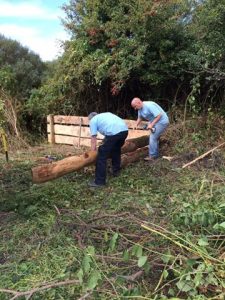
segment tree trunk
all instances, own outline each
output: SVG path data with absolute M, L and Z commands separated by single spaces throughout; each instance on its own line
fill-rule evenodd
M 64 175 L 81 169 L 92 164 L 96 161 L 97 155 L 97 151 L 90 151 L 78 156 L 74 156 L 66 158 L 62 160 L 45 165 L 39 166 L 32 168 L 32 177 L 33 183 L 43 183 L 55 179 Z M 139 148 L 145 147 L 148 143 L 149 137 L 147 136 L 144 136 L 126 141 L 122 149 L 122 153 L 132 152 Z M 129 155 L 124 159 L 124 164 L 128 164 L 125 161 L 129 161 Z M 134 160 L 135 154 L 130 160 Z

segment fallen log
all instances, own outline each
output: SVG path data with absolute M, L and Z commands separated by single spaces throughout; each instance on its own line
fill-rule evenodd
M 96 161 L 97 155 L 97 151 L 90 151 L 78 156 L 72 156 L 61 160 L 56 162 L 52 162 L 51 164 L 43 165 L 32 168 L 32 179 L 33 183 L 43 183 L 60 177 L 67 174 L 81 169 L 92 164 Z M 127 140 L 122 148 L 122 153 L 132 152 L 147 145 L 149 140 L 149 136 L 143 136 L 138 138 Z
M 129 164 L 130 164 L 139 160 L 144 157 L 148 155 L 148 147 L 142 147 L 144 148 L 140 148 L 132 152 L 127 153 L 122 155 L 121 160 L 121 166 L 122 168 Z

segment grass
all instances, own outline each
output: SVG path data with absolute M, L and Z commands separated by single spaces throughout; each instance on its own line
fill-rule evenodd
M 16 160 L 16 154 L 10 154 L 11 161 L 9 165 L 4 162 L 4 156 L 0 161 L 0 240 L 0 290 L 4 289 L 23 292 L 51 284 L 51 288 L 31 293 L 33 299 L 166 299 L 174 297 L 180 299 L 223 299 L 225 286 L 224 240 L 225 232 L 225 180 L 224 151 L 220 151 L 188 169 L 181 170 L 182 164 L 188 160 L 187 153 L 202 153 L 202 148 L 209 149 L 217 137 L 217 129 L 206 131 L 208 127 L 195 125 L 188 129 L 190 142 L 187 142 L 187 135 L 176 134 L 168 146 L 161 146 L 164 153 L 177 156 L 173 163 L 162 159 L 151 165 L 141 162 L 126 167 L 119 178 L 109 178 L 109 185 L 104 189 L 93 191 L 87 187 L 87 183 L 93 176 L 93 166 L 87 170 L 70 174 L 56 180 L 39 185 L 32 184 L 30 169 L 36 164 L 31 153 L 20 155 L 21 161 Z M 12 299 L 14 295 L 5 291 L 0 293 L 0 300 Z M 69 280 L 80 281 L 72 284 L 53 287 L 56 282 L 69 282 Z M 24 295 L 16 294 L 17 299 L 25 299 Z M 56 155 L 52 149 L 51 154 Z

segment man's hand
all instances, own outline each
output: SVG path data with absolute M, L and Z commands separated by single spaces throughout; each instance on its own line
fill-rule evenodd
M 141 118 L 138 118 L 136 122 L 136 123 L 133 128 L 134 130 L 138 129 L 138 127 L 142 120 Z
M 92 136 L 91 139 L 91 150 L 95 151 L 97 148 L 97 136 Z
M 152 123 L 149 123 L 147 127 L 147 129 L 152 130 L 153 126 Z

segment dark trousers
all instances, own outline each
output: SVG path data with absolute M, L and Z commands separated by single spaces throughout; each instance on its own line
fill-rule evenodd
M 112 136 L 107 136 L 105 137 L 103 145 L 100 146 L 98 150 L 98 154 L 96 163 L 95 178 L 95 183 L 98 184 L 105 184 L 106 182 L 106 175 L 107 159 L 111 157 L 112 161 L 112 169 L 113 173 L 115 173 L 119 171 L 121 166 L 121 148 L 123 145 L 128 134 L 128 131 L 124 131 Z

